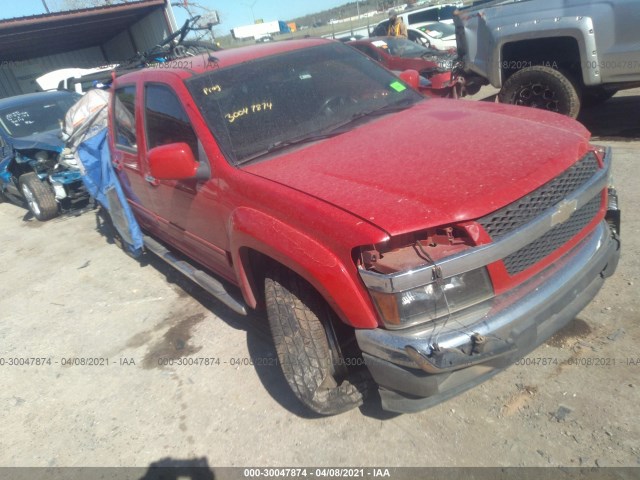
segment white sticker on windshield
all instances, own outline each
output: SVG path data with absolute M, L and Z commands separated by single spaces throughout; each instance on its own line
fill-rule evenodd
M 5 115 L 5 118 L 15 126 L 19 126 L 22 124 L 28 124 L 30 116 L 28 112 L 24 111 L 16 111 L 9 114 Z
M 376 40 L 378 41 L 373 41 L 372 44 L 377 47 L 387 48 L 387 43 L 381 40 Z

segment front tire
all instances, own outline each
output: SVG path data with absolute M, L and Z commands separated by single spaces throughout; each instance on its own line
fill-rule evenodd
M 499 102 L 543 109 L 566 115 L 573 118 L 577 118 L 580 108 L 580 97 L 577 87 L 564 75 L 558 70 L 542 66 L 531 66 L 518 71 L 506 80 L 499 94 Z
M 356 359 L 361 357 L 353 356 L 345 360 L 338 337 L 335 332 L 337 318 L 331 308 L 310 284 L 292 272 L 281 267 L 276 267 L 265 278 L 265 294 L 268 318 L 274 343 L 284 376 L 296 397 L 308 408 L 314 412 L 324 415 L 335 415 L 352 409 L 362 404 L 370 385 L 370 379 L 365 367 Z M 348 370 L 348 364 L 361 364 L 361 371 Z
M 45 221 L 58 216 L 58 205 L 55 199 L 55 196 L 50 186 L 41 180 L 34 172 L 23 174 L 20 178 L 19 182 L 21 192 L 32 214 L 40 221 Z

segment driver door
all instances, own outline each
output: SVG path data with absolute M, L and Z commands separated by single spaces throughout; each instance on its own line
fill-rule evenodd
M 147 179 L 156 211 L 159 229 L 165 239 L 196 260 L 222 275 L 233 279 L 233 274 L 227 250 L 226 230 L 219 214 L 217 199 L 222 195 L 217 180 L 198 180 L 194 178 L 181 180 L 158 180 L 148 175 Z M 181 99 L 171 85 L 157 82 L 146 82 L 144 88 L 144 124 L 146 141 L 145 150 L 145 164 L 149 164 L 148 160 L 149 152 L 156 147 L 177 143 L 186 143 L 190 148 L 196 160 L 201 163 L 206 163 L 211 172 L 210 162 L 192 124 Z

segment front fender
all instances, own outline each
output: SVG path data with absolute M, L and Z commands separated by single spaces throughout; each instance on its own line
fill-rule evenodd
M 539 40 L 551 38 L 569 37 L 574 39 L 578 46 L 580 58 L 575 60 L 580 61 L 582 79 L 586 85 L 596 85 L 601 83 L 600 72 L 594 68 L 589 68 L 593 64 L 597 64 L 598 53 L 594 31 L 593 20 L 589 17 L 568 17 L 536 19 L 516 23 L 500 27 L 500 32 L 493 32 L 496 37 L 496 44 L 488 67 L 490 83 L 497 88 L 501 88 L 503 82 L 501 65 L 503 48 L 507 44 L 525 40 Z
M 464 43 L 462 59 L 465 71 L 474 73 L 487 79 L 492 86 L 500 89 L 503 83 L 501 63 L 503 59 L 502 52 L 505 45 L 516 42 L 558 37 L 570 37 L 576 40 L 579 49 L 582 78 L 586 85 L 596 85 L 601 83 L 601 75 L 597 68 L 589 68 L 597 64 L 599 54 L 596 43 L 593 20 L 588 16 L 537 17 L 533 14 L 526 17 L 516 15 L 509 17 L 509 23 L 503 18 L 494 18 L 490 15 L 485 16 L 474 13 L 456 19 L 457 26 L 460 30 L 459 41 Z
M 245 301 L 254 309 L 258 302 L 252 283 L 253 273 L 246 250 L 252 249 L 272 259 L 293 271 L 309 282 L 326 300 L 340 318 L 346 323 L 359 328 L 374 328 L 378 326 L 377 316 L 365 286 L 361 282 L 350 259 L 348 263 L 311 237 L 276 219 L 254 209 L 244 207 L 235 210 L 230 219 L 230 243 L 234 268 L 242 290 Z

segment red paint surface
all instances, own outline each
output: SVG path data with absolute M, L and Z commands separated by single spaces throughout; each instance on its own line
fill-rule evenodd
M 132 206 L 149 231 L 216 273 L 241 286 L 246 302 L 255 306 L 257 299 L 247 249 L 256 250 L 274 259 L 306 278 L 328 301 L 343 320 L 357 327 L 370 328 L 378 325 L 377 315 L 352 258 L 355 247 L 384 243 L 391 236 L 475 219 L 513 202 L 561 173 L 587 152 L 589 134 L 580 124 L 566 117 L 532 109 L 466 101 L 426 100 L 411 109 L 375 119 L 341 135 L 278 153 L 258 163 L 238 170 L 226 161 L 182 82 L 195 72 L 224 67 L 260 56 L 321 44 L 323 40 L 277 42 L 215 53 L 215 67 L 203 57 L 193 58 L 192 72 L 178 69 L 146 70 L 124 76 L 115 81 L 116 85 L 136 83 L 141 93 L 145 81 L 169 85 L 181 100 L 211 164 L 212 178 L 206 182 L 166 180 L 153 184 L 144 180 L 150 169 L 144 129 L 142 96 L 138 97 L 137 112 L 138 153 L 111 150 L 123 165 L 120 175 Z M 482 233 L 467 225 L 472 238 L 482 243 Z M 499 268 L 491 266 L 492 276 L 500 277 Z
M 410 110 L 387 116 L 339 136 L 248 167 L 248 171 L 311 194 L 377 225 L 391 235 L 478 218 L 498 209 L 537 188 L 565 170 L 587 152 L 589 133 L 575 121 L 541 111 L 481 103 L 432 99 L 415 106 Z

